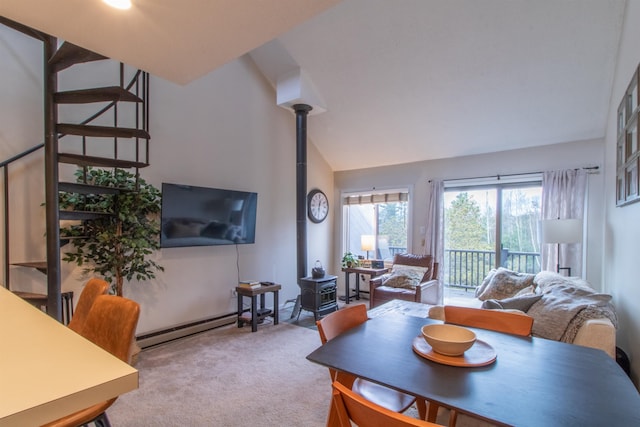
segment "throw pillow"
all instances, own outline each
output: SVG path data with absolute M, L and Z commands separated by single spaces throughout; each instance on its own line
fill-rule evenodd
M 510 298 L 499 300 L 491 299 L 484 301 L 481 307 L 489 309 L 515 309 L 526 313 L 532 305 L 542 298 L 542 295 L 531 294 L 524 296 L 518 296 Z
M 478 299 L 484 301 L 490 299 L 495 299 L 499 300 L 511 297 L 523 289 L 532 286 L 535 275 L 523 273 L 519 273 L 500 267 L 497 270 L 484 290 L 478 297 Z
M 495 269 L 491 269 L 493 270 L 490 270 L 486 277 L 484 279 L 480 286 L 476 288 L 475 295 L 476 298 L 483 293 L 487 286 L 490 282 L 495 274 L 497 270 Z
M 546 293 L 553 287 L 561 285 L 584 289 L 584 290 L 593 291 L 593 289 L 588 282 L 578 277 L 567 277 L 551 271 L 542 271 L 537 273 L 534 279 L 536 285 L 539 293 Z
M 382 285 L 396 288 L 415 289 L 420 284 L 421 280 L 427 271 L 428 267 L 408 266 L 399 264 L 395 264 L 392 268 L 391 273 L 382 281 Z
M 535 283 L 531 286 L 529 286 L 522 289 L 515 294 L 514 297 L 526 296 L 539 294 L 536 291 L 535 287 Z

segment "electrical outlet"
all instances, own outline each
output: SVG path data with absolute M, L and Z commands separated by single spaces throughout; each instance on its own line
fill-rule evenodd
M 237 296 L 237 292 L 235 288 L 232 288 L 231 291 L 231 298 L 236 298 Z

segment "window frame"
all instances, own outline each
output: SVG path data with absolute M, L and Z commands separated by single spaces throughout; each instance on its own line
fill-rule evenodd
M 503 215 L 502 208 L 502 192 L 506 189 L 538 187 L 542 188 L 542 173 L 532 173 L 519 175 L 487 177 L 444 181 L 444 192 L 455 191 L 459 192 L 491 189 L 496 191 L 496 207 L 495 230 L 496 230 L 494 251 L 495 257 L 495 264 L 492 268 L 497 268 L 502 265 L 502 219 Z M 445 235 L 447 230 L 442 230 Z
M 407 193 L 408 197 L 407 204 L 407 252 L 411 252 L 413 247 L 413 205 L 414 196 L 412 184 L 405 186 L 397 186 L 381 188 L 375 187 L 373 189 L 353 190 L 345 190 L 340 193 L 341 215 L 341 252 L 342 254 L 348 251 L 349 244 L 349 228 L 347 210 L 349 205 L 344 201 L 349 197 L 376 194 Z

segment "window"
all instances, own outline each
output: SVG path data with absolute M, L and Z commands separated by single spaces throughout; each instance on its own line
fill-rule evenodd
M 483 182 L 473 185 L 474 180 L 468 180 L 462 185 L 455 181 L 445 184 L 445 220 L 444 243 L 445 247 L 443 276 L 445 287 L 469 290 L 479 286 L 489 271 L 500 266 L 520 272 L 533 273 L 540 271 L 540 249 L 537 234 L 542 192 L 540 176 L 507 179 L 496 179 L 492 182 Z
M 380 192 L 354 193 L 346 194 L 343 199 L 344 243 L 343 242 L 344 252 L 348 251 L 364 258 L 390 260 L 394 254 L 406 252 L 408 245 L 408 229 L 409 193 L 407 189 Z M 368 240 L 373 242 L 371 249 L 367 250 L 367 246 L 362 244 Z

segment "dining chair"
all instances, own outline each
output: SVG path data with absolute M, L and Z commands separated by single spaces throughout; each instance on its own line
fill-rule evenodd
M 93 278 L 88 280 L 81 293 L 74 311 L 74 314 L 69 322 L 68 327 L 78 333 L 81 334 L 89 312 L 97 296 L 108 293 L 109 287 L 109 283 L 102 279 L 97 278 Z
M 81 335 L 114 356 L 125 362 L 130 363 L 130 351 L 138 321 L 140 310 L 138 303 L 122 297 L 111 295 L 98 295 L 88 313 L 84 326 L 81 330 Z M 106 415 L 105 410 L 110 407 L 117 398 L 115 397 L 47 424 L 42 427 L 78 427 L 92 422 L 99 427 L 109 427 L 110 423 Z
M 433 427 L 438 426 L 438 424 L 416 419 L 390 410 L 382 406 L 376 404 L 364 398 L 360 395 L 354 392 L 338 381 L 334 381 L 332 385 L 332 394 L 330 415 L 327 422 L 327 427 L 352 427 L 352 422 L 358 426 L 377 427 L 407 427 L 411 426 L 420 427 Z
M 509 311 L 453 306 L 444 306 L 444 319 L 446 323 L 449 323 L 485 329 L 522 336 L 527 336 L 531 335 L 534 318 L 523 313 Z
M 354 392 L 367 399 L 394 412 L 405 412 L 415 401 L 420 416 L 423 420 L 426 415 L 427 409 L 424 400 L 372 382 L 359 378 L 347 373 L 329 369 L 330 376 L 332 382 L 337 381 L 351 388 Z M 322 345 L 344 332 L 369 320 L 365 304 L 358 304 L 346 307 L 329 314 L 316 322 Z
M 521 336 L 530 336 L 532 329 L 534 318 L 523 313 L 508 311 L 485 309 L 468 307 L 452 306 L 444 306 L 444 322 L 464 326 L 474 327 Z M 431 422 L 436 421 L 439 405 L 431 403 L 429 406 L 426 419 Z M 457 419 L 457 410 L 450 409 L 448 427 L 455 427 Z

